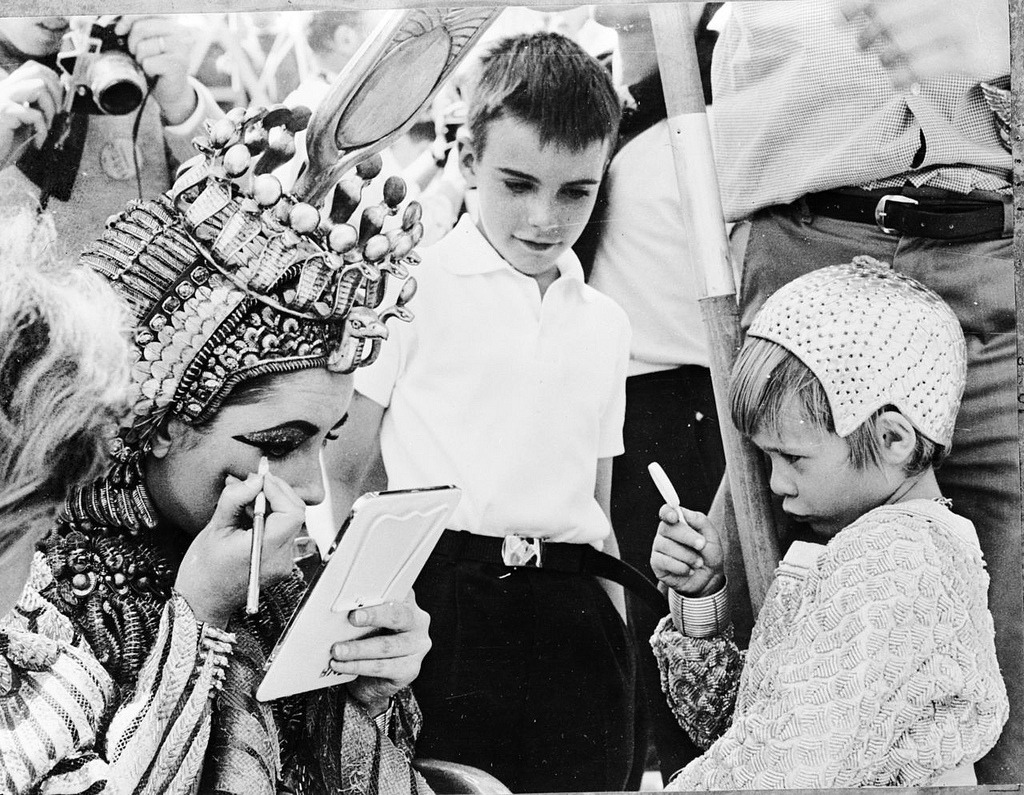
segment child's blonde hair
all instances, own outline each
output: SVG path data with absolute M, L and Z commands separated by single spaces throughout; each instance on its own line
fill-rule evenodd
M 820 381 L 803 362 L 780 344 L 764 339 L 753 337 L 746 341 L 733 368 L 729 397 L 732 420 L 742 434 L 749 437 L 758 433 L 779 434 L 786 417 L 795 411 L 799 419 L 824 432 L 835 434 L 836 428 L 828 397 Z M 877 410 L 845 437 L 849 450 L 851 463 L 860 470 L 880 463 L 879 435 L 874 431 L 878 417 L 885 410 L 899 410 L 892 405 Z M 905 474 L 912 476 L 931 468 L 937 468 L 948 454 L 949 448 L 932 441 L 915 430 L 916 442 L 913 454 L 904 465 Z
M 50 253 L 55 233 L 50 219 L 27 211 L 0 221 L 5 231 L 0 247 L 0 547 L 7 533 L 21 532 L 46 519 L 71 487 L 100 474 L 107 441 L 113 437 L 117 422 L 127 408 L 128 358 L 126 313 L 109 287 L 87 268 L 56 263 Z

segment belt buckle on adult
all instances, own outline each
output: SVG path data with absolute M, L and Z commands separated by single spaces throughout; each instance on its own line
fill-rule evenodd
M 521 567 L 542 568 L 543 539 L 526 537 L 515 535 L 509 535 L 504 537 L 502 548 L 502 560 L 505 565 L 511 567 Z
M 874 218 L 877 225 L 882 232 L 886 234 L 896 234 L 900 230 L 885 226 L 886 214 L 886 202 L 893 201 L 908 204 L 916 204 L 920 203 L 916 199 L 898 194 L 887 194 L 880 198 L 874 210 Z

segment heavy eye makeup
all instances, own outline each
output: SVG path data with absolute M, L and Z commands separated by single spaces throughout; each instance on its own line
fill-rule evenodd
M 233 436 L 235 440 L 257 448 L 270 458 L 282 458 L 290 454 L 322 431 L 316 425 L 303 421 L 295 421 L 245 434 Z M 348 417 L 347 413 L 325 434 L 324 443 L 338 438 L 337 432 L 345 423 Z
M 285 424 L 240 435 L 232 436 L 235 440 L 257 448 L 270 458 L 281 458 L 292 452 L 303 444 L 318 431 L 311 423 L 299 422 Z
M 346 424 L 348 417 L 347 412 L 328 432 L 325 436 L 324 441 L 324 446 L 328 442 L 337 440 L 341 435 L 337 432 Z

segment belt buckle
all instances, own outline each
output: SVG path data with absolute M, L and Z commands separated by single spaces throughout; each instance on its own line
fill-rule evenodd
M 877 226 L 883 233 L 889 235 L 898 233 L 899 230 L 885 226 L 886 212 L 886 205 L 887 201 L 893 201 L 902 203 L 915 205 L 919 203 L 916 199 L 899 194 L 889 194 L 881 196 L 874 210 L 874 218 Z
M 511 567 L 519 567 L 542 568 L 542 558 L 543 540 L 538 538 L 532 538 L 515 535 L 509 535 L 504 537 L 501 554 L 504 565 Z

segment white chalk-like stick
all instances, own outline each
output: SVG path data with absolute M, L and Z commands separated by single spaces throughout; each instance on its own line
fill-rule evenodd
M 665 502 L 673 507 L 680 507 L 680 500 L 677 493 L 663 468 L 656 462 L 651 462 L 648 466 L 648 470 L 657 488 Z

